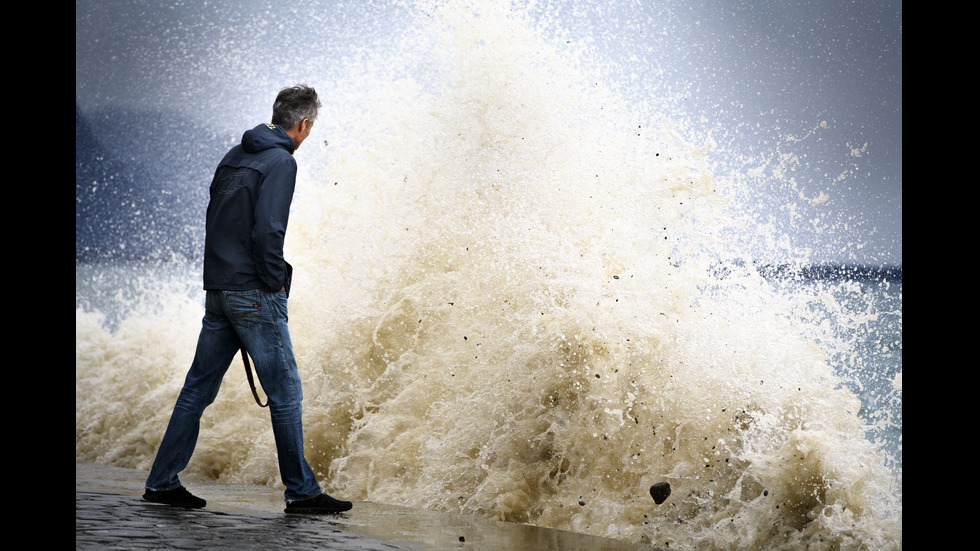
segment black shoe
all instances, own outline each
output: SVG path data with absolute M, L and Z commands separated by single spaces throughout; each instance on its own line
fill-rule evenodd
M 285 513 L 305 514 L 334 514 L 350 510 L 353 504 L 349 501 L 343 501 L 335 499 L 325 493 L 323 493 L 315 497 L 304 500 L 289 502 L 285 509 Z
M 182 485 L 174 489 L 165 491 L 157 491 L 147 489 L 143 496 L 143 499 L 152 502 L 187 508 L 203 508 L 206 504 L 206 500 L 195 496 L 187 490 Z

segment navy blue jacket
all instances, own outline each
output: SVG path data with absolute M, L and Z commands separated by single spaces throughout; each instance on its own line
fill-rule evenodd
M 210 186 L 210 197 L 207 213 L 204 265 L 204 288 L 208 290 L 244 290 L 259 289 L 274 292 L 288 286 L 291 269 L 284 259 L 283 248 L 290 206 L 295 186 L 297 164 L 292 155 L 295 149 L 293 140 L 282 127 L 270 124 L 262 124 L 244 133 L 241 144 L 231 149 L 220 162 Z

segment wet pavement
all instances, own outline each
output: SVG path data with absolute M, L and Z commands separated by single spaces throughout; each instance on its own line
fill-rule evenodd
M 368 502 L 355 502 L 353 510 L 337 515 L 285 515 L 281 492 L 269 487 L 229 484 L 186 477 L 182 481 L 192 492 L 208 501 L 207 508 L 190 510 L 142 501 L 144 471 L 76 462 L 76 549 L 209 549 L 213 550 L 290 549 L 332 549 L 362 551 L 391 550 L 590 550 L 607 551 L 650 550 L 658 548 L 563 531 Z

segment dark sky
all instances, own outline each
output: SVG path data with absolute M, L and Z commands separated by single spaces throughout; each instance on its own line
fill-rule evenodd
M 599 51 L 623 64 L 637 86 L 649 79 L 655 89 L 678 95 L 685 109 L 727 129 L 733 146 L 751 154 L 786 148 L 802 156 L 795 193 L 810 197 L 826 191 L 829 198 L 812 212 L 799 212 L 800 241 L 814 248 L 816 260 L 902 265 L 902 2 L 875 0 L 644 1 L 554 2 L 570 30 L 593 36 Z M 214 131 L 219 151 L 244 128 L 268 117 L 267 104 L 283 82 L 307 82 L 344 53 L 385 44 L 393 30 L 410 22 L 397 2 L 357 2 L 197 1 L 76 0 L 76 108 L 85 116 L 114 109 L 154 112 L 166 111 Z M 774 191 L 769 211 L 779 213 L 787 198 Z M 201 162 L 208 171 L 213 160 L 210 152 Z M 198 121 L 202 112 L 214 118 Z

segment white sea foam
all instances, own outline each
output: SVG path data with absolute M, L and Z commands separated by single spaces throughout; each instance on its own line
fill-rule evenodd
M 341 496 L 485 516 L 679 548 L 901 548 L 901 470 L 868 435 L 868 418 L 846 368 L 856 345 L 841 335 L 878 314 L 872 301 L 859 316 L 841 298 L 843 283 L 776 285 L 753 268 L 759 250 L 743 250 L 744 242 L 785 244 L 785 238 L 744 220 L 736 208 L 749 175 L 716 174 L 714 141 L 662 109 L 665 102 L 624 97 L 592 64 L 587 46 L 570 47 L 553 25 L 498 3 L 449 1 L 417 8 L 418 22 L 395 57 L 346 59 L 317 131 L 329 133 L 330 154 L 304 157 L 285 252 L 296 268 L 289 320 L 304 382 L 307 456 L 328 490 Z M 200 272 L 144 272 L 144 266 L 76 267 L 76 459 L 148 469 L 193 351 L 203 298 L 188 289 Z M 275 451 L 267 414 L 253 403 L 236 360 L 217 401 L 205 414 L 199 446 L 188 469 L 230 481 L 278 485 Z M 665 504 L 655 505 L 648 488 L 669 481 L 672 491 Z

